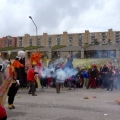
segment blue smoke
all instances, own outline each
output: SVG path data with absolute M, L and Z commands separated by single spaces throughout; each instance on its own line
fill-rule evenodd
M 53 77 L 57 79 L 62 82 L 63 82 L 67 79 L 71 77 L 76 75 L 78 72 L 74 67 L 72 63 L 73 62 L 73 58 L 72 57 L 68 58 L 68 59 L 66 63 L 63 68 L 61 68 L 61 64 L 63 64 L 63 62 L 62 58 L 56 60 L 54 63 L 50 64 L 48 68 L 44 68 L 42 72 L 41 77 L 45 78 L 46 76 L 46 78 L 51 77 Z

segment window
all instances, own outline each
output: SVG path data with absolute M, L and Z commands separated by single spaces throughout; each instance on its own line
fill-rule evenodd
M 8 37 L 8 46 L 12 46 L 12 37 Z
M 101 42 L 103 45 L 106 44 L 106 39 L 102 38 L 101 41 Z
M 120 35 L 115 35 L 115 37 L 120 37 Z
M 91 36 L 91 39 L 95 39 L 95 36 Z
M 22 47 L 22 37 L 19 37 L 18 44 L 19 47 Z
M 37 39 L 37 45 L 40 46 L 41 46 L 41 38 L 39 36 Z
M 69 46 L 73 46 L 73 36 L 69 36 Z
M 83 35 L 81 34 L 80 34 L 78 36 L 78 45 L 81 46 L 82 46 L 82 41 L 83 37 L 82 39 Z
M 8 47 L 8 40 L 7 39 L 3 41 L 2 46 L 4 47 Z
M 94 33 L 90 34 L 90 36 L 97 36 L 95 35 L 97 34 Z
M 92 45 L 96 44 L 95 43 L 95 39 L 92 39 L 91 42 Z
M 78 44 L 80 46 L 82 46 L 82 41 L 79 41 Z
M 120 44 L 120 38 L 115 38 L 115 43 Z
M 106 36 L 108 34 L 106 33 L 101 33 L 102 36 Z
M 120 35 L 120 32 L 114 32 L 115 35 Z
M 48 36 L 48 46 L 51 47 L 52 45 L 52 36 Z
M 58 35 L 56 39 L 57 45 L 61 45 L 61 36 Z
M 29 40 L 29 46 L 32 46 L 33 39 L 31 37 Z

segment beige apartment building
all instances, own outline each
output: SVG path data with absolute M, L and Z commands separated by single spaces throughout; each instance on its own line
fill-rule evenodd
M 15 52 L 17 53 L 19 50 L 26 50 L 28 58 L 30 57 L 30 53 L 34 51 L 35 51 L 35 49 L 40 47 L 40 51 L 45 53 L 49 58 L 55 58 L 61 56 L 66 57 L 69 53 L 75 55 L 80 58 L 96 58 L 103 57 L 103 58 L 112 56 L 116 57 L 120 56 L 120 31 L 113 31 L 112 29 L 108 29 L 108 31 L 98 32 L 90 32 L 89 30 L 85 30 L 85 32 L 83 33 L 72 33 L 64 32 L 61 34 L 52 34 L 44 33 L 41 35 L 36 36 L 32 36 L 28 34 L 23 35 L 25 36 L 20 36 L 16 37 L 16 49 L 9 50 L 11 49 L 2 50 L 5 46 L 1 46 L 3 45 L 8 45 L 8 46 L 5 47 L 9 47 L 9 45 L 9 44 L 5 44 L 6 42 L 7 41 L 2 39 L 0 52 L 3 53 L 4 53 L 5 57 L 7 55 L 7 51 L 10 50 L 12 53 Z M 12 46 L 10 46 L 15 48 L 15 46 L 12 42 Z M 6 38 L 8 38 L 7 36 Z
M 88 43 L 89 44 L 94 44 L 94 41 L 97 41 L 99 44 L 100 45 L 113 44 L 111 45 L 118 44 L 120 43 L 120 31 L 113 31 L 112 29 L 108 29 L 108 31 L 106 32 L 90 32 L 89 30 L 85 30 L 85 32 L 83 33 L 71 33 L 63 32 L 63 34 L 56 34 L 50 35 L 46 33 L 43 33 L 43 35 L 38 35 L 37 38 L 37 44 L 36 41 L 36 36 L 30 36 L 29 34 L 25 34 L 24 36 L 17 37 L 17 46 L 19 47 L 36 46 L 36 45 L 39 46 L 52 47 L 57 45 L 74 46 L 83 46 Z
M 84 58 L 85 51 L 89 51 L 88 52 L 96 50 L 104 50 L 104 48 L 108 47 L 109 49 L 107 50 L 116 50 L 116 49 L 115 45 L 119 45 L 120 43 L 120 31 L 113 31 L 112 29 L 108 29 L 108 31 L 102 32 L 90 32 L 89 30 L 85 30 L 85 32 L 83 33 L 70 33 L 64 32 L 61 34 L 53 34 L 49 35 L 48 33 L 43 33 L 43 35 L 33 36 L 28 35 L 30 34 L 24 34 L 26 35 L 17 37 L 17 47 L 21 47 L 36 46 L 42 46 L 44 47 L 40 49 L 41 51 L 48 52 L 48 57 L 50 53 L 52 58 L 52 55 L 51 51 L 53 52 L 57 52 L 59 56 L 60 55 L 64 56 L 67 55 L 69 53 L 80 53 L 81 58 Z M 55 46 L 59 46 L 59 47 L 55 49 L 51 49 L 55 47 Z M 90 47 L 85 47 L 87 45 Z M 64 46 L 65 47 L 60 47 L 60 46 Z M 110 46 L 114 46 L 115 47 L 110 47 Z M 97 47 L 94 46 L 97 45 Z M 90 48 L 90 49 L 87 48 L 91 47 Z M 118 47 L 117 50 L 118 52 Z M 108 46 L 109 44 L 109 48 Z M 86 53 L 87 55 L 87 52 Z

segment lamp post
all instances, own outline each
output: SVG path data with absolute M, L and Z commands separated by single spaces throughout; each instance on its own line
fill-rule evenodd
M 28 17 L 32 20 L 32 21 L 34 24 L 36 28 L 36 48 L 38 51 L 37 40 L 37 27 L 31 16 Z

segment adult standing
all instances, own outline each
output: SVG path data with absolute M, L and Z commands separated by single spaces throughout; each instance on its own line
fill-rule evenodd
M 88 87 L 86 88 L 89 88 L 90 87 L 95 89 L 96 87 L 96 81 L 98 73 L 98 70 L 96 65 L 93 65 L 89 72 L 90 77 L 89 80 Z
M 110 67 L 109 74 L 109 78 L 108 82 L 107 93 L 111 88 L 112 93 L 113 92 L 114 82 L 115 75 L 115 71 L 113 67 L 111 69 Z
M 104 63 L 104 65 L 101 72 L 102 72 L 102 80 L 103 78 L 102 84 L 102 88 L 107 88 L 108 86 L 108 77 L 109 69 Z

